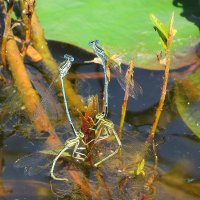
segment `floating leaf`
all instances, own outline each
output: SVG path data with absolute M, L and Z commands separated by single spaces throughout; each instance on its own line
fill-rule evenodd
M 199 73 L 197 73 L 193 75 L 191 80 L 183 80 L 176 85 L 175 90 L 175 100 L 178 112 L 185 123 L 198 138 L 200 138 L 200 112 L 199 108 L 200 104 L 200 94 L 199 79 L 195 79 L 198 78 Z
M 190 21 L 186 18 L 182 8 L 173 5 L 173 1 L 149 1 L 150 3 L 144 7 L 148 2 L 145 0 L 127 0 L 123 6 L 122 5 L 121 1 L 112 0 L 108 1 L 97 0 L 95 1 L 87 1 L 91 3 L 84 3 L 84 1 L 69 1 L 66 5 L 66 0 L 52 1 L 48 1 L 48 5 L 45 0 L 37 0 L 37 11 L 40 21 L 45 32 L 45 36 L 49 39 L 63 41 L 75 44 L 91 51 L 90 47 L 87 45 L 87 41 L 96 38 L 100 39 L 105 45 L 112 49 L 114 49 L 117 54 L 121 53 L 125 53 L 125 59 L 128 60 L 134 55 L 137 67 L 149 69 L 163 70 L 163 67 L 157 62 L 155 62 L 155 53 L 160 50 L 160 46 L 157 42 L 157 39 L 149 24 L 147 13 L 155 12 L 157 15 L 162 16 L 162 20 L 168 22 L 169 17 L 168 17 L 172 10 L 174 11 L 176 18 L 176 27 L 179 31 L 179 36 L 174 42 L 171 50 L 173 54 L 178 50 L 185 54 L 176 65 L 180 66 L 180 62 L 187 56 L 186 47 L 190 46 L 196 42 L 199 38 L 199 30 L 195 23 L 190 22 L 195 18 L 192 14 L 198 7 L 191 1 L 187 0 L 187 12 L 191 13 Z M 49 13 L 53 13 L 56 12 L 56 17 L 52 17 Z M 187 58 L 186 61 L 192 63 L 192 58 Z M 68 12 L 68 17 L 66 17 L 66 9 Z M 57 24 L 60 19 L 62 23 Z M 108 10 L 115 10 L 112 13 Z M 178 67 L 173 65 L 173 68 Z M 91 9 L 92 11 L 92 18 L 91 15 Z M 196 56 L 193 53 L 192 56 Z

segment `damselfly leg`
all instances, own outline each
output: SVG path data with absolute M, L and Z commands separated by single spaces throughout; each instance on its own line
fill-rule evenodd
M 55 176 L 54 172 L 55 166 L 58 160 L 62 155 L 66 151 L 71 147 L 74 147 L 73 154 L 72 152 L 72 157 L 78 160 L 80 160 L 84 161 L 87 157 L 87 156 L 84 152 L 84 151 L 89 144 L 95 140 L 91 140 L 87 143 L 84 142 L 84 134 L 80 131 L 81 132 L 77 132 L 77 137 L 72 139 L 67 140 L 64 147 L 58 154 L 54 159 L 53 162 L 50 172 L 51 177 L 55 180 L 64 181 L 68 181 L 68 179 L 66 178 L 59 177 Z
M 94 164 L 94 166 L 97 166 L 104 162 L 115 155 L 116 154 L 117 154 L 120 149 L 122 145 L 117 133 L 116 133 L 113 122 L 105 118 L 103 113 L 100 113 L 96 115 L 96 122 L 94 122 L 93 130 L 95 131 L 95 139 L 94 144 L 98 143 L 99 141 L 107 139 L 112 136 L 114 135 L 115 139 L 117 143 L 117 147 L 115 151 L 108 155 L 104 158 Z

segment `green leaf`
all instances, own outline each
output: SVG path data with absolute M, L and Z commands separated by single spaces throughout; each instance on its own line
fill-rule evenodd
M 155 15 L 151 14 L 150 13 L 150 18 L 154 25 L 154 28 L 158 33 L 160 37 L 163 47 L 166 48 L 167 44 L 168 34 L 168 30 L 167 26 L 164 25 Z
M 168 32 L 171 32 L 173 35 L 173 37 L 176 35 L 177 31 L 178 30 L 174 29 L 174 13 L 173 11 L 171 18 L 169 22 L 168 28 Z
M 200 69 L 193 74 L 189 76 L 188 80 L 183 80 L 179 83 L 176 85 L 174 95 L 175 93 L 175 101 L 177 109 L 181 117 L 185 123 L 198 138 L 200 138 L 200 108 L 199 110 L 200 104 Z

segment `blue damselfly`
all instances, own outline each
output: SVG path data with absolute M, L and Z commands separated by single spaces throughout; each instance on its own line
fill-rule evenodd
M 101 60 L 102 66 L 103 64 L 104 76 L 104 84 L 105 100 L 105 109 L 104 116 L 106 117 L 108 113 L 108 84 L 107 71 L 106 66 L 107 68 L 107 58 L 106 54 L 102 48 L 97 44 L 99 44 L 99 40 L 93 40 L 88 43 L 93 49 L 96 54 Z

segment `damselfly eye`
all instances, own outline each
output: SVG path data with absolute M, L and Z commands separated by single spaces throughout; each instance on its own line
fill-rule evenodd
M 69 61 L 73 62 L 74 61 L 74 57 L 70 56 L 69 57 Z
M 89 46 L 93 46 L 91 45 L 95 42 L 93 41 L 89 41 L 88 44 Z
M 64 59 L 67 59 L 72 62 L 74 61 L 74 57 L 70 56 L 72 55 L 65 54 L 64 57 Z
M 68 59 L 69 57 L 69 55 L 68 54 L 64 54 L 64 59 Z

